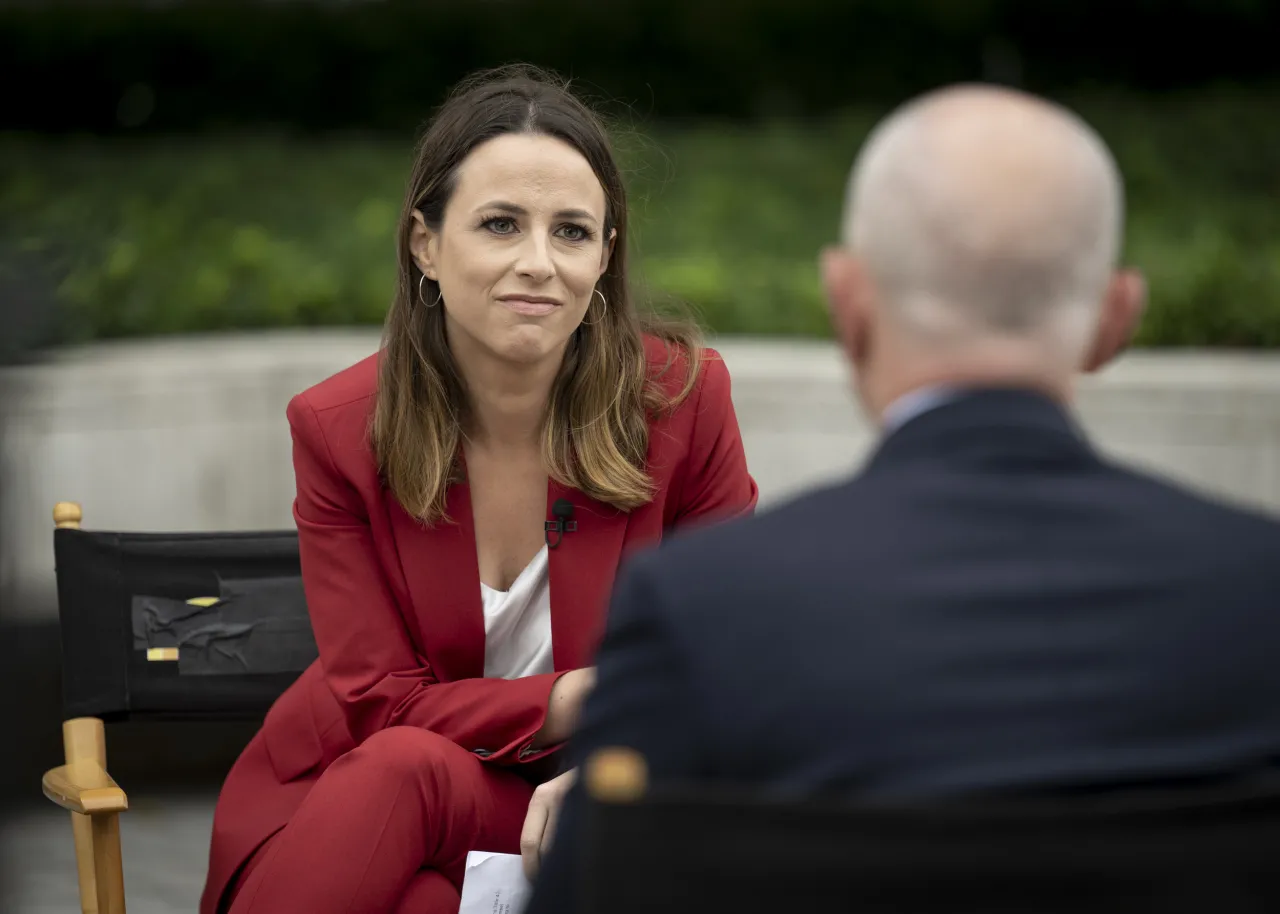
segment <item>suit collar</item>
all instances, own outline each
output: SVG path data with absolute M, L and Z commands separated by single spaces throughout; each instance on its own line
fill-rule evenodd
M 914 390 L 896 399 L 884 409 L 882 417 L 883 433 L 887 435 L 900 428 L 915 418 L 962 395 L 963 390 L 947 386 L 929 386 Z
M 945 459 L 970 454 L 991 455 L 1038 452 L 1042 454 L 1057 453 L 1091 454 L 1092 450 L 1078 425 L 1063 406 L 1048 396 L 1031 390 L 1007 388 L 983 388 L 966 390 L 952 390 L 930 401 L 925 409 L 915 410 L 882 439 L 868 463 L 869 470 L 904 459 L 920 458 Z

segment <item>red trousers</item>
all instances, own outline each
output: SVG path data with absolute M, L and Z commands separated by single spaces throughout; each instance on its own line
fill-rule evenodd
M 259 848 L 246 864 L 230 894 L 230 914 L 457 914 L 466 855 L 474 849 L 518 854 L 519 837 L 533 787 L 513 772 L 484 766 L 476 756 L 443 737 L 416 728 L 396 727 L 377 733 L 333 763 L 321 775 L 287 825 Z

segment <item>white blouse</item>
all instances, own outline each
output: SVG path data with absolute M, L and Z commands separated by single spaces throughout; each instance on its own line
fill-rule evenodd
M 515 679 L 554 671 L 552 643 L 548 565 L 548 549 L 545 545 L 505 592 L 493 589 L 481 582 L 481 588 L 486 635 L 484 677 L 489 678 Z

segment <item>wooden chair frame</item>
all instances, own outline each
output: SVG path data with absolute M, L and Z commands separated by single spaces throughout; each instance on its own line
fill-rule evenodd
M 42 777 L 42 788 L 46 797 L 70 812 L 77 864 L 82 914 L 126 914 L 119 822 L 119 814 L 128 809 L 127 796 L 107 772 L 104 722 L 100 718 L 87 717 L 67 720 L 63 724 L 64 765 L 47 771 Z M 53 516 L 56 527 L 79 529 L 82 519 L 81 505 L 60 502 L 54 509 Z

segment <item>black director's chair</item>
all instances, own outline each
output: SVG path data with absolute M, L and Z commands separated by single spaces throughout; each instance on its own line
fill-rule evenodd
M 636 914 L 675 910 L 773 914 L 814 911 L 860 914 L 1106 914 L 1257 914 L 1280 911 L 1280 789 L 1269 779 L 1230 785 L 1060 793 L 1055 796 L 991 797 L 948 803 L 872 805 L 832 796 L 787 799 L 740 787 L 649 784 L 644 759 L 630 749 L 607 749 L 589 758 L 584 775 L 589 798 L 585 832 L 578 845 L 582 878 L 579 914 Z
M 43 775 L 43 793 L 72 814 L 82 910 L 88 914 L 123 914 L 125 907 L 118 815 L 128 808 L 126 795 L 107 772 L 104 722 L 132 719 L 259 719 L 275 699 L 317 656 L 302 589 L 296 531 L 228 533 L 126 533 L 82 530 L 80 505 L 62 502 L 54 508 L 56 573 L 62 650 L 65 764 Z

